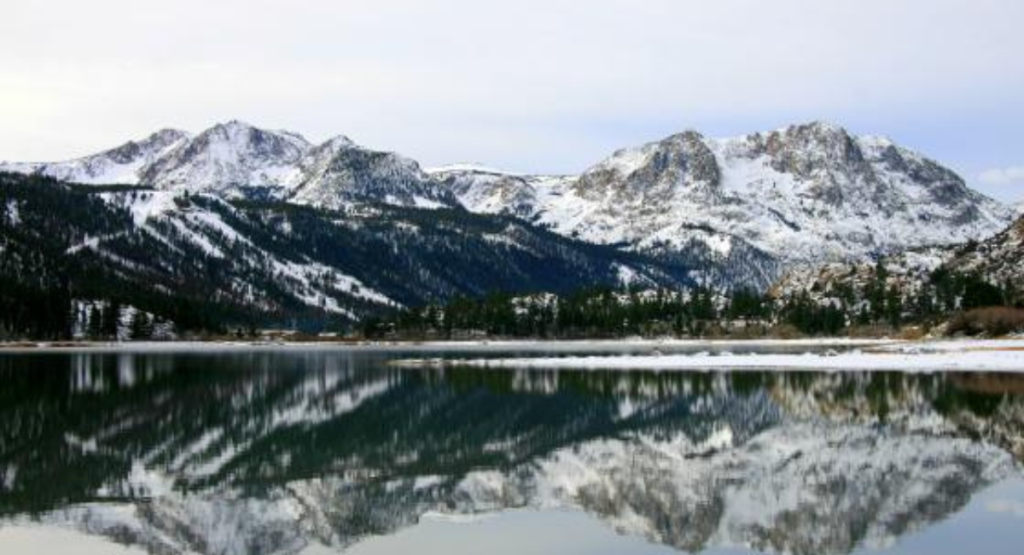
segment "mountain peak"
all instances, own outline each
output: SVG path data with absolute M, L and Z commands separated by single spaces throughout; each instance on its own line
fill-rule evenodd
M 49 164 L 9 164 L 0 168 L 86 183 L 144 183 L 163 189 L 210 193 L 228 198 L 272 199 L 329 207 L 365 202 L 412 206 L 457 206 L 460 201 L 466 208 L 532 217 L 555 232 L 596 243 L 628 245 L 632 248 L 669 250 L 719 266 L 723 273 L 713 279 L 738 280 L 764 286 L 784 264 L 867 257 L 899 248 L 985 237 L 1008 225 L 1012 211 L 969 189 L 956 173 L 887 139 L 855 136 L 837 124 L 818 120 L 728 139 L 709 139 L 692 129 L 617 152 L 577 176 L 552 178 L 515 174 L 468 165 L 424 170 L 414 161 L 394 153 L 364 148 L 342 134 L 314 146 L 295 133 L 264 130 L 237 119 L 217 124 L 193 137 L 178 130 L 161 130 L 146 139 L 79 160 Z
M 217 123 L 200 133 L 200 136 L 213 134 L 226 135 L 236 135 L 254 132 L 260 130 L 254 126 L 245 122 L 238 120 L 228 120 L 230 121 Z
M 344 148 L 352 148 L 358 146 L 352 139 L 345 135 L 340 134 L 331 137 L 325 141 L 319 146 L 323 147 L 327 147 L 332 150 L 336 150 Z
M 833 122 L 818 119 L 820 120 L 814 120 L 801 124 L 795 125 L 798 127 L 805 127 L 823 131 L 836 132 L 846 132 L 846 129 L 842 126 Z
M 138 180 L 166 189 L 184 189 L 194 192 L 213 192 L 226 197 L 246 197 L 254 194 L 261 197 L 276 196 L 284 186 L 284 180 L 312 146 L 302 137 L 293 133 L 264 130 L 238 120 L 216 124 L 140 170 Z
M 162 128 L 149 135 L 144 141 L 157 141 L 172 142 L 176 140 L 186 139 L 192 137 L 189 133 L 185 131 L 173 128 Z
M 806 122 L 792 124 L 783 128 L 778 131 L 784 134 L 812 134 L 821 136 L 830 135 L 850 135 L 847 129 L 840 125 L 824 120 L 813 120 Z
M 679 143 L 691 143 L 706 140 L 705 136 L 699 131 L 691 129 L 688 129 L 669 136 L 658 142 L 664 144 L 676 142 Z
M 240 120 L 234 119 L 226 122 L 218 123 L 201 133 L 198 137 L 209 137 L 213 136 L 228 139 L 234 141 L 262 142 L 272 137 L 283 138 L 297 146 L 304 149 L 309 147 L 310 143 L 300 134 L 288 131 L 273 131 L 260 128 Z
M 257 127 L 253 125 L 238 119 L 232 119 L 225 122 L 219 122 L 213 125 L 211 129 L 245 130 L 254 129 Z
M 768 140 L 770 144 L 774 140 L 800 146 L 804 148 L 820 148 L 826 153 L 832 155 L 840 154 L 834 150 L 845 148 L 855 140 L 845 127 L 822 121 L 813 121 L 805 124 L 795 124 L 778 131 L 768 134 Z

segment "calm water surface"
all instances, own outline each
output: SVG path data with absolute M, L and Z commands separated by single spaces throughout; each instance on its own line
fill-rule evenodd
M 398 370 L 387 363 L 410 353 L 340 349 L 320 351 L 149 352 L 0 354 L 0 553 L 290 554 L 295 553 L 788 553 L 801 554 L 892 553 L 1019 553 L 1024 536 L 1024 377 L 992 374 L 614 372 L 438 370 Z M 442 353 L 438 356 L 497 356 L 511 353 Z

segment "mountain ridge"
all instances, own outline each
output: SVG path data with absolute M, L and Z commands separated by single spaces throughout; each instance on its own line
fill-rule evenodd
M 971 189 L 954 171 L 885 137 L 853 135 L 841 126 L 819 121 L 717 140 L 690 129 L 640 146 L 620 149 L 575 176 L 533 176 L 464 164 L 425 170 L 416 161 L 396 153 L 365 148 L 342 135 L 314 145 L 296 133 L 264 130 L 234 119 L 193 136 L 177 131 L 159 132 L 142 141 L 62 163 L 0 164 L 0 170 L 42 174 L 69 181 L 98 184 L 114 176 L 117 183 L 153 186 L 158 189 L 212 194 L 227 199 L 270 200 L 335 209 L 365 202 L 424 208 L 463 208 L 475 213 L 513 215 L 571 238 L 647 254 L 691 265 L 695 281 L 715 286 L 765 289 L 794 266 L 867 259 L 905 249 L 982 239 L 1003 230 L 1015 211 Z
M 819 123 L 728 139 L 707 139 L 692 130 L 631 149 L 621 149 L 577 177 L 558 183 L 553 194 L 534 211 L 564 233 L 575 233 L 594 242 L 631 242 L 643 247 L 662 241 L 678 245 L 688 237 L 681 223 L 714 229 L 724 251 L 731 240 L 729 223 L 739 226 L 733 236 L 790 261 L 815 261 L 848 255 L 863 256 L 894 245 L 887 244 L 894 232 L 904 227 L 904 241 L 917 241 L 919 236 L 931 242 L 956 242 L 998 231 L 1009 222 L 1009 209 L 971 190 L 954 172 L 885 139 L 853 137 L 840 127 Z M 942 221 L 949 225 L 919 225 L 917 220 Z M 871 221 L 857 225 L 860 217 Z
M 75 301 L 115 301 L 175 322 L 184 331 L 260 322 L 323 330 L 402 306 L 419 305 L 463 295 L 478 297 L 494 291 L 521 292 L 550 291 L 567 293 L 585 286 L 614 286 L 627 278 L 651 286 L 682 287 L 691 285 L 684 267 L 608 247 L 575 241 L 509 216 L 483 216 L 456 209 L 431 210 L 380 204 L 360 204 L 337 210 L 265 201 L 227 201 L 214 195 L 123 186 L 105 187 L 70 185 L 45 177 L 0 173 L 0 286 L 0 335 L 44 337 L 67 335 L 69 306 Z M 45 314 L 53 316 L 43 330 L 21 327 Z

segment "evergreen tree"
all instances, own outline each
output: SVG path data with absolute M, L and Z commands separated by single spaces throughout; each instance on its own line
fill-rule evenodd
M 103 315 L 95 303 L 92 304 L 89 312 L 87 328 L 87 335 L 89 339 L 97 340 L 101 338 L 103 334 Z
M 890 326 L 894 327 L 898 327 L 902 320 L 902 298 L 899 291 L 895 285 L 889 288 L 885 297 L 885 311 L 887 320 Z
M 136 310 L 132 315 L 130 323 L 130 338 L 134 340 L 151 339 L 153 331 L 153 325 L 146 313 L 140 310 Z
M 119 302 L 112 300 L 106 303 L 102 311 L 101 328 L 101 336 L 106 339 L 118 339 L 117 335 L 120 326 L 121 306 Z

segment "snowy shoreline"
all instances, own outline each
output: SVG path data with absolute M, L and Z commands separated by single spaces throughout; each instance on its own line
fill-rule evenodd
M 1024 339 L 999 340 L 963 340 L 879 343 L 869 350 L 854 349 L 843 352 L 830 351 L 821 353 L 809 352 L 799 354 L 710 352 L 638 355 L 547 357 L 483 359 L 409 359 L 393 362 L 395 366 L 405 368 L 467 367 L 485 369 L 631 370 L 676 371 L 723 371 L 746 370 L 797 371 L 809 370 L 820 371 L 986 372 L 1024 372 Z

